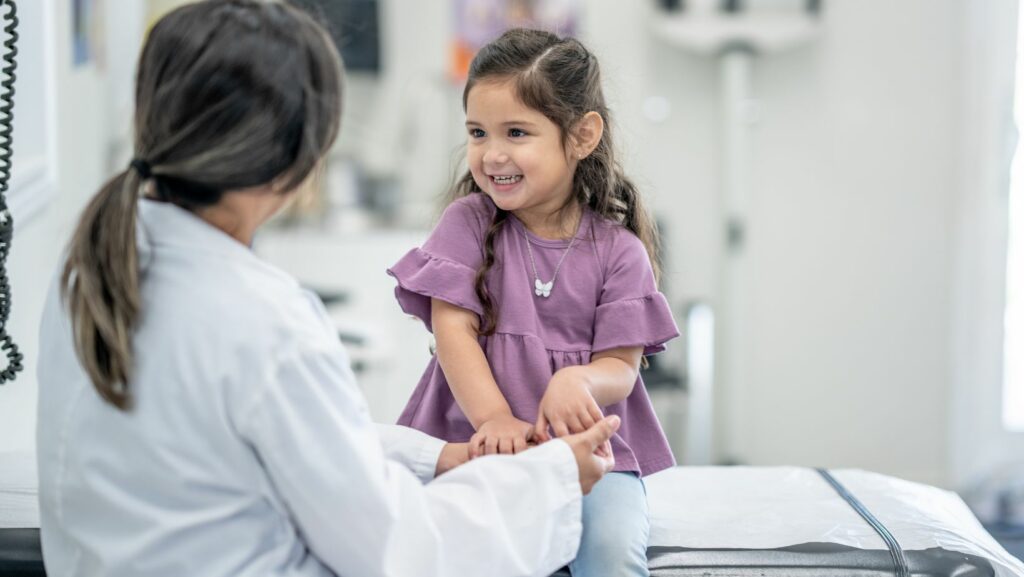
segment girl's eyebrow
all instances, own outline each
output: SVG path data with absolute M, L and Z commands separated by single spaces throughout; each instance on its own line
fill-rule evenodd
M 502 126 L 535 126 L 535 123 L 523 120 L 514 120 L 501 123 Z M 470 126 L 477 127 L 482 126 L 480 123 L 472 120 L 467 120 L 465 123 L 466 126 Z

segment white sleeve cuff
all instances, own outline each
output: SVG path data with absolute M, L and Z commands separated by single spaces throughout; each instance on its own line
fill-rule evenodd
M 423 484 L 433 480 L 440 454 L 446 442 L 411 428 L 395 425 L 376 424 L 377 431 L 382 443 L 386 457 L 401 464 L 414 473 Z
M 570 446 L 564 441 L 560 439 L 553 439 L 532 451 L 549 451 L 550 457 L 546 456 L 553 464 L 559 477 L 567 492 L 569 499 L 566 505 L 566 516 L 572 521 L 564 527 L 561 553 L 557 556 L 570 561 L 576 557 L 582 535 L 582 489 L 579 482 L 579 472 L 575 457 Z M 522 457 L 528 457 L 531 451 L 527 451 Z

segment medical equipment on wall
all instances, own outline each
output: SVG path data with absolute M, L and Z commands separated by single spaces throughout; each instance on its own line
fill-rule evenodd
M 722 146 L 720 167 L 724 250 L 718 275 L 715 309 L 715 387 L 720 390 L 713 395 L 716 403 L 731 414 L 737 414 L 748 383 L 736 356 L 745 349 L 742 310 L 742 287 L 749 286 L 749 266 L 744 249 L 747 217 L 752 189 L 749 176 L 752 125 L 756 123 L 760 110 L 751 88 L 755 57 L 779 53 L 805 44 L 817 37 L 820 27 L 821 0 L 660 0 L 661 12 L 653 23 L 655 33 L 666 43 L 693 53 L 715 57 L 718 63 L 722 107 L 720 125 Z M 713 427 L 719 436 L 715 444 L 726 463 L 742 457 L 744 418 L 734 418 L 724 427 Z M 711 414 L 699 416 L 705 436 L 713 428 L 710 424 Z M 708 437 L 702 445 L 692 448 L 706 458 Z M 701 407 L 710 413 L 712 406 L 708 400 Z
M 4 52 L 2 59 L 4 63 L 0 71 L 0 348 L 7 357 L 7 366 L 0 371 L 0 384 L 14 380 L 17 373 L 23 369 L 22 357 L 7 330 L 7 324 L 11 309 L 11 290 L 6 267 L 12 239 L 14 226 L 13 219 L 6 203 L 6 193 L 8 189 L 12 165 L 14 87 L 17 49 L 16 44 L 18 37 L 16 30 L 18 22 L 14 0 L 1 0 L 0 7 L 7 9 L 2 15 L 6 25 L 2 28 L 8 38 L 3 42 Z

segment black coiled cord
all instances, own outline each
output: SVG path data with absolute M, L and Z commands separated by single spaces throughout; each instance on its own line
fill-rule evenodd
M 7 367 L 0 371 L 0 384 L 14 380 L 17 373 L 23 369 L 22 361 L 23 357 L 7 331 L 7 323 L 11 309 L 11 290 L 6 268 L 6 263 L 13 235 L 13 219 L 5 201 L 12 167 L 14 88 L 17 50 L 16 43 L 18 36 L 16 30 L 18 22 L 14 0 L 0 0 L 1 5 L 9 9 L 2 15 L 6 23 L 3 29 L 7 37 L 4 43 L 3 66 L 0 70 L 0 138 L 0 349 L 8 358 Z

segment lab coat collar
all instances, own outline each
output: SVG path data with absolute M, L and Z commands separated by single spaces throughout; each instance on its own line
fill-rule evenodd
M 226 233 L 210 224 L 191 212 L 171 203 L 145 198 L 139 200 L 139 217 L 137 236 L 140 269 L 145 270 L 151 261 L 154 249 L 165 248 L 193 253 L 217 255 L 222 258 L 260 270 L 292 285 L 298 285 L 294 278 L 262 260 L 248 247 Z

